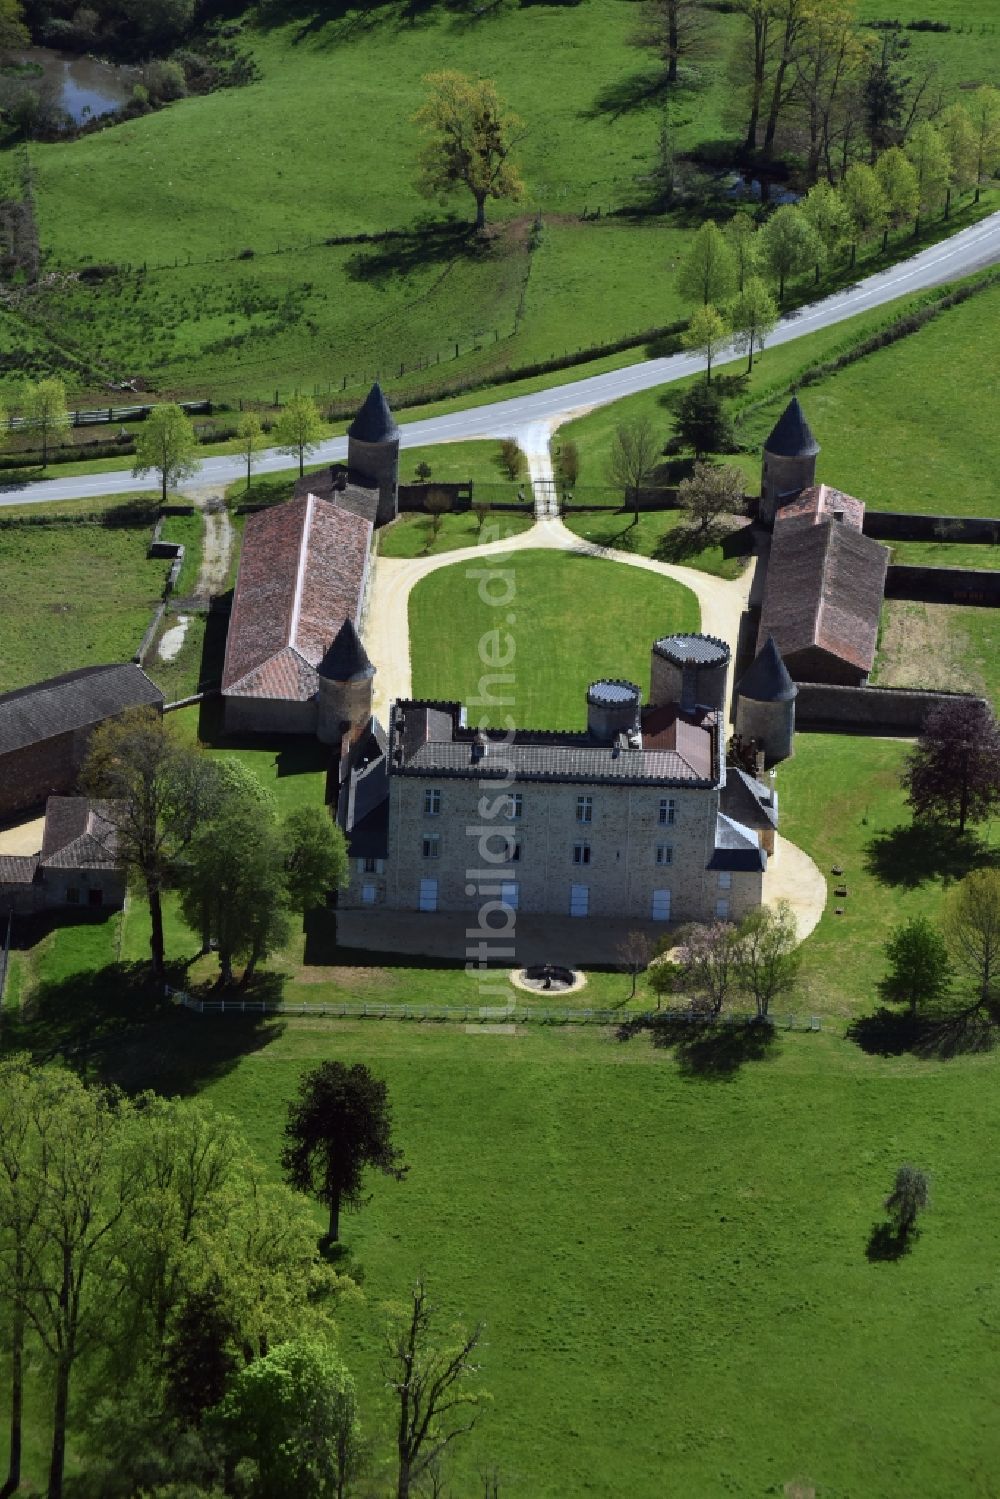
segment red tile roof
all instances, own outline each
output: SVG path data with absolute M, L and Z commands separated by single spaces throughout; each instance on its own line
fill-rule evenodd
M 865 504 L 856 498 L 826 484 L 819 484 L 803 491 L 792 501 L 780 504 L 775 516 L 775 524 L 785 520 L 806 517 L 815 525 L 826 519 L 833 520 L 836 513 L 841 512 L 841 523 L 857 531 L 862 531 L 865 511 Z
M 758 649 L 771 635 L 794 676 L 794 655 L 815 646 L 867 673 L 872 669 L 889 552 L 884 547 L 849 526 L 820 517 L 814 523 L 807 515 L 774 528 L 758 637 Z
M 309 494 L 251 516 L 247 522 L 228 636 L 222 687 L 225 695 L 307 701 L 317 691 L 319 666 L 346 619 L 358 625 L 363 601 L 372 527 L 366 519 Z

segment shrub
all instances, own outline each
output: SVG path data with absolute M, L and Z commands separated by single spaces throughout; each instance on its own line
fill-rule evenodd
M 183 69 L 178 63 L 168 60 L 155 60 L 144 69 L 143 80 L 151 100 L 155 102 L 168 102 L 186 96 L 187 87 Z

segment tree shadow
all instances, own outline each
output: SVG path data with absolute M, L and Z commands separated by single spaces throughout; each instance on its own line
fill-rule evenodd
M 908 1232 L 900 1231 L 888 1220 L 873 1225 L 866 1247 L 866 1257 L 871 1263 L 888 1262 L 895 1262 L 908 1253 L 919 1233 L 916 1228 Z
M 671 92 L 671 87 L 662 70 L 640 70 L 607 83 L 596 95 L 590 105 L 580 111 L 581 118 L 591 120 L 607 117 L 616 121 L 624 115 L 656 105 L 662 104 Z
M 339 944 L 336 909 L 318 907 L 306 913 L 303 924 L 305 938 L 303 965 L 307 967 L 382 969 L 396 968 L 419 969 L 465 969 L 464 959 L 453 959 L 363 948 L 355 948 Z M 498 962 L 487 966 L 503 970 L 510 967 L 509 963 Z
M 898 1011 L 883 1006 L 870 1015 L 856 1018 L 847 1029 L 847 1036 L 868 1054 L 883 1056 L 910 1054 L 926 1060 L 950 1060 L 956 1057 L 988 1052 L 994 1049 L 997 1037 L 996 1027 L 991 1017 L 977 1005 L 935 1014 L 914 1014 L 908 1010 Z
M 9 1051 L 27 1050 L 38 1063 L 62 1060 L 86 1081 L 118 1086 L 131 1095 L 149 1089 L 170 1096 L 192 1095 L 236 1067 L 246 1055 L 264 1048 L 283 1031 L 283 1023 L 260 1015 L 204 1016 L 188 1010 L 161 995 L 146 962 L 117 963 L 39 984 L 22 1010 L 5 1022 L 2 1047 Z M 168 980 L 174 988 L 184 986 L 186 965 L 177 963 L 168 970 Z M 260 998 L 279 976 L 262 975 L 262 985 L 250 992 Z
M 996 865 L 1000 860 L 1000 853 L 984 844 L 976 833 L 968 830 L 963 833 L 948 824 L 913 822 L 877 832 L 864 848 L 864 866 L 866 871 L 885 884 L 913 889 L 932 879 L 959 880 L 975 868 Z
M 492 253 L 492 240 L 477 234 L 472 223 L 450 219 L 441 221 L 419 223 L 411 230 L 397 233 L 354 254 L 347 260 L 345 270 L 352 281 L 382 285 L 395 278 L 409 276 L 419 270 L 451 262 L 463 257 L 483 257 Z
M 738 1021 L 703 1019 L 678 1013 L 648 1013 L 628 1019 L 617 1029 L 618 1040 L 625 1041 L 644 1030 L 649 1032 L 653 1046 L 659 1049 L 673 1049 L 682 1077 L 729 1082 L 748 1063 L 764 1061 L 774 1054 L 777 1038 L 774 1026 L 767 1021 Z

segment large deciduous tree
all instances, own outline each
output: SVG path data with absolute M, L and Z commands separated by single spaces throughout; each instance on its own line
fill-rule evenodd
M 875 169 L 865 163 L 854 163 L 847 171 L 840 184 L 840 193 L 850 218 L 853 242 L 866 243 L 884 231 L 887 222 L 888 206 L 883 188 Z
M 215 806 L 217 783 L 207 756 L 172 733 L 163 718 L 150 707 L 132 709 L 98 727 L 93 734 L 80 780 L 88 793 L 109 799 L 106 814 L 116 831 L 119 862 L 124 869 L 139 876 L 149 902 L 151 921 L 151 955 L 154 974 L 161 979 L 164 971 L 162 896 L 173 880 L 178 860 Z
M 340 1209 L 358 1210 L 363 1203 L 364 1171 L 372 1168 L 401 1181 L 409 1167 L 402 1164 L 402 1151 L 393 1145 L 391 1113 L 386 1084 L 360 1063 L 349 1067 L 338 1061 L 328 1061 L 306 1074 L 301 1080 L 298 1097 L 290 1104 L 281 1163 L 288 1183 L 298 1190 L 317 1196 L 329 1211 L 327 1242 L 338 1241 Z
M 757 224 L 750 212 L 744 209 L 737 212 L 727 223 L 723 231 L 727 243 L 731 251 L 736 271 L 737 291 L 742 292 L 748 279 L 754 275 L 757 266 L 758 252 Z
M 297 458 L 300 478 L 304 473 L 305 457 L 316 449 L 322 439 L 323 427 L 319 412 L 312 398 L 304 394 L 296 393 L 290 398 L 282 409 L 274 426 L 274 439 L 279 450 Z
M 848 237 L 852 228 L 849 210 L 840 194 L 826 180 L 821 180 L 812 187 L 801 204 L 801 211 L 812 225 L 820 241 L 825 258 L 832 258 Z M 817 281 L 819 274 L 819 266 L 817 262 Z
M 396 1499 L 409 1499 L 433 1473 L 454 1442 L 474 1428 L 486 1393 L 469 1387 L 481 1368 L 474 1358 L 484 1330 L 481 1323 L 470 1332 L 458 1325 L 438 1331 L 436 1311 L 429 1299 L 423 1281 L 415 1283 L 409 1306 L 389 1306 L 383 1363 L 383 1376 L 397 1403 L 396 1438 L 397 1460 Z
M 51 376 L 28 386 L 23 403 L 23 413 L 26 420 L 39 433 L 43 469 L 47 464 L 49 448 L 53 435 L 66 425 L 68 418 L 65 385 L 57 378 Z
M 650 51 L 659 61 L 665 82 L 670 85 L 677 81 L 680 62 L 696 58 L 705 44 L 705 7 L 701 0 L 645 0 L 638 24 L 632 38 L 634 44 Z
M 508 108 L 490 79 L 475 79 L 451 69 L 425 75 L 429 96 L 414 118 L 424 137 L 419 159 L 421 189 L 428 197 L 443 198 L 459 187 L 471 192 L 476 206 L 476 230 L 485 229 L 487 200 L 520 199 L 524 187 L 512 156 L 522 133 L 522 120 Z
M 750 276 L 739 293 L 727 309 L 736 347 L 748 353 L 747 373 L 752 371 L 754 353 L 761 351 L 766 340 L 774 330 L 779 320 L 778 308 L 764 281 L 759 276 Z
M 957 823 L 961 833 L 969 822 L 985 819 L 1000 802 L 1000 727 L 990 707 L 981 699 L 957 697 L 932 708 L 926 717 L 919 741 L 907 759 L 901 780 L 915 818 L 929 817 Z
M 716 388 L 699 382 L 686 390 L 680 398 L 674 423 L 675 438 L 694 453 L 696 459 L 701 459 L 712 453 L 731 451 L 734 440 L 733 426 Z
M 945 939 L 925 916 L 917 916 L 896 927 L 884 945 L 884 949 L 889 968 L 880 986 L 883 996 L 890 1001 L 907 1004 L 912 1015 L 916 1015 L 919 1004 L 932 1005 L 940 1001 L 947 992 L 953 975 L 953 969 Z
M 993 1005 L 1000 994 L 1000 869 L 982 868 L 971 872 L 950 892 L 945 907 L 944 932 L 956 969 L 972 984 L 979 1005 Z
M 741 470 L 731 465 L 718 465 L 696 462 L 692 476 L 680 482 L 677 497 L 678 505 L 696 522 L 703 533 L 723 514 L 738 514 L 742 512 L 745 480 Z
M 191 421 L 179 405 L 168 403 L 155 406 L 143 424 L 136 439 L 133 472 L 137 477 L 152 471 L 160 475 L 162 503 L 166 504 L 169 488 L 197 473 L 197 441 Z
M 915 233 L 919 230 L 921 214 L 933 212 L 944 204 L 952 172 L 952 167 L 948 152 L 940 133 L 930 122 L 924 121 L 915 127 L 906 143 L 905 152 L 914 170 L 917 187 L 917 213 L 915 219 Z
M 706 360 L 706 384 L 711 384 L 712 363 L 730 340 L 731 330 L 725 315 L 712 305 L 705 305 L 695 309 L 682 336 L 683 345 L 689 351 L 700 355 Z
M 672 958 L 676 966 L 673 990 L 685 994 L 693 1008 L 712 1017 L 718 1016 L 738 985 L 736 964 L 738 934 L 736 924 L 726 921 L 716 921 L 708 924 L 693 924 L 683 929 Z
M 915 219 L 920 207 L 920 189 L 915 169 L 902 149 L 894 146 L 883 152 L 875 162 L 875 171 L 884 196 L 889 224 L 896 227 Z
M 979 202 L 982 183 L 990 181 L 1000 165 L 1000 91 L 990 86 L 983 86 L 972 93 L 968 106 L 976 141 L 976 181 L 975 202 Z
M 677 286 L 682 296 L 689 301 L 702 306 L 720 303 L 733 293 L 737 278 L 736 265 L 732 249 L 726 237 L 713 220 L 706 220 L 695 233 L 677 273 Z
M 778 286 L 779 305 L 783 303 L 786 283 L 790 277 L 800 274 L 818 261 L 822 254 L 822 242 L 808 218 L 795 205 L 787 204 L 778 208 L 768 220 L 761 232 L 761 247 L 763 263 Z
M 608 461 L 608 479 L 614 487 L 620 489 L 626 502 L 631 498 L 637 520 L 640 490 L 649 482 L 654 470 L 659 449 L 652 422 L 647 418 L 638 418 L 630 422 L 619 423 L 614 430 Z
M 737 982 L 742 992 L 754 1001 L 758 1018 L 765 1019 L 773 1002 L 792 991 L 797 980 L 801 960 L 794 912 L 787 901 L 781 900 L 772 907 L 762 906 L 749 912 L 739 924 L 736 941 L 735 969 Z

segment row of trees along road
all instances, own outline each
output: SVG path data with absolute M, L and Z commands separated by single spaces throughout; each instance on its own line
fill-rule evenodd
M 151 920 L 151 955 L 154 975 L 161 979 L 166 971 L 162 903 L 165 891 L 177 888 L 186 920 L 201 935 L 204 952 L 214 945 L 218 948 L 221 984 L 232 982 L 234 962 L 245 962 L 244 983 L 249 982 L 258 963 L 287 940 L 291 915 L 323 904 L 328 893 L 346 881 L 347 859 L 343 835 L 324 806 L 304 806 L 280 819 L 271 795 L 239 760 L 213 756 L 177 736 L 163 718 L 151 708 L 139 708 L 104 723 L 94 731 L 80 781 L 90 794 L 109 799 L 108 817 L 116 829 L 120 864 L 140 885 L 148 900 Z
M 15 1055 L 0 1062 L 0 1331 L 10 1375 L 0 1393 L 9 1427 L 8 1471 L 0 1492 L 5 1499 L 22 1486 L 25 1412 L 46 1410 L 49 1429 L 47 1499 L 62 1499 L 69 1439 L 77 1457 L 72 1492 L 82 1499 L 198 1499 L 288 1499 L 347 1499 L 386 1491 L 381 1479 L 390 1468 L 395 1499 L 407 1499 L 439 1473 L 449 1449 L 474 1426 L 486 1396 L 475 1384 L 481 1328 L 444 1327 L 420 1281 L 406 1303 L 384 1303 L 376 1317 L 387 1403 L 364 1432 L 355 1383 L 337 1348 L 337 1316 L 344 1305 L 365 1300 L 357 1283 L 333 1269 L 317 1243 L 312 1212 L 300 1194 L 270 1180 L 233 1122 L 199 1103 L 88 1087 L 70 1071 Z M 376 1161 L 371 1142 L 387 1145 L 389 1124 L 384 1089 L 361 1068 L 332 1063 L 303 1080 L 301 1098 L 314 1100 L 310 1138 L 324 1137 L 333 1175 L 345 1180 Z M 339 1106 L 331 1101 L 329 1070 L 343 1074 Z M 293 1106 L 288 1134 L 297 1137 L 303 1114 Z

